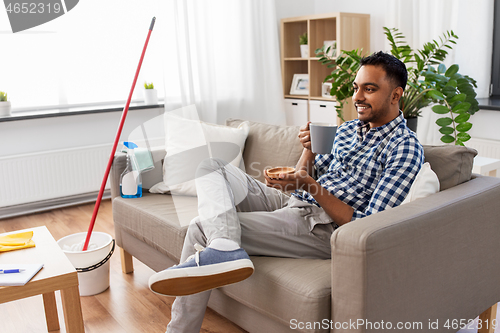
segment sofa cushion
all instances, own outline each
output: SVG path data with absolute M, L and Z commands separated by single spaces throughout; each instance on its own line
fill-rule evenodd
M 429 162 L 433 171 L 437 174 L 439 181 L 441 190 L 445 190 L 454 186 L 458 185 L 471 179 L 473 163 L 474 158 L 477 154 L 477 150 L 462 146 L 444 145 L 434 146 L 428 145 L 424 145 L 425 162 Z
M 198 165 L 209 156 L 221 158 L 239 168 L 243 151 L 249 128 L 248 121 L 242 121 L 238 127 L 225 126 L 208 123 L 178 115 L 174 112 L 166 112 L 164 117 L 165 127 L 165 144 L 166 154 L 163 165 L 163 182 L 159 182 L 150 189 L 150 193 L 168 193 L 191 196 L 196 196 L 195 176 Z
M 242 282 L 220 288 L 223 293 L 243 304 L 280 322 L 289 328 L 295 318 L 297 322 L 320 322 L 331 317 L 331 260 L 311 259 L 298 259 L 251 256 L 256 270 L 251 277 Z
M 301 155 L 303 148 L 298 138 L 299 127 L 291 126 L 280 126 L 250 121 L 250 130 L 246 142 L 243 156 L 245 167 L 247 173 L 260 181 L 264 181 L 263 170 L 271 167 L 282 166 L 295 166 Z M 245 120 L 231 118 L 226 120 L 226 126 L 237 127 Z
M 128 233 L 168 256 L 174 260 L 179 262 L 186 231 L 191 220 L 198 215 L 197 202 L 197 197 L 163 195 L 144 193 L 142 198 L 126 199 L 117 196 L 113 201 L 113 215 L 115 224 L 120 224 L 120 228 L 124 229 Z
M 411 186 L 410 190 L 402 204 L 405 204 L 430 195 L 439 192 L 440 188 L 439 180 L 437 176 L 433 171 L 430 166 L 430 162 L 425 162 L 420 170 Z

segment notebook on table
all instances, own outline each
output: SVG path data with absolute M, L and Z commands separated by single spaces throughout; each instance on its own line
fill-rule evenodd
M 17 273 L 0 273 L 0 286 L 22 286 L 29 282 L 41 269 L 43 266 L 43 264 L 0 264 L 0 271 L 14 269 L 23 269 L 24 271 Z

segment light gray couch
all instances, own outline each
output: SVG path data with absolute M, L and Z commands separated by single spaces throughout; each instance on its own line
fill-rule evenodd
M 213 290 L 209 306 L 249 332 L 381 332 L 390 322 L 394 329 L 398 323 L 414 326 L 405 332 L 427 332 L 458 331 L 457 323 L 476 317 L 500 300 L 500 253 L 499 246 L 500 224 L 500 179 L 470 174 L 475 150 L 454 146 L 425 146 L 425 156 L 440 180 L 442 192 L 347 224 L 334 231 L 331 238 L 332 260 L 322 260 L 252 257 L 256 270 L 250 278 L 240 283 Z M 140 199 L 124 199 L 119 196 L 119 177 L 125 166 L 125 156 L 120 154 L 115 157 L 111 176 L 113 214 L 117 244 L 121 249 L 123 272 L 133 271 L 131 255 L 157 271 L 178 263 L 188 222 L 197 215 L 197 201 L 195 197 L 174 197 L 168 195 L 146 193 Z M 302 148 L 297 138 L 298 129 L 294 127 L 282 127 L 251 122 L 243 156 L 247 172 L 257 176 L 264 167 L 280 165 L 294 165 L 299 158 Z M 145 173 L 143 183 L 146 188 L 162 180 L 161 163 L 166 151 L 156 150 L 152 152 L 157 166 L 154 172 Z M 230 119 L 226 124 L 235 127 L 242 121 Z M 439 329 L 429 329 L 438 320 Z M 443 326 L 448 321 L 450 330 Z

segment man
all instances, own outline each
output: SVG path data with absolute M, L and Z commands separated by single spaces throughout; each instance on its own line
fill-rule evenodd
M 189 225 L 181 257 L 181 264 L 155 274 L 150 278 L 150 287 L 154 292 L 177 297 L 172 308 L 172 318 L 166 332 L 199 332 L 211 289 L 243 280 L 253 273 L 254 267 L 248 255 L 327 259 L 331 257 L 330 240 L 332 232 L 341 225 L 399 204 L 404 200 L 424 160 L 423 150 L 414 133 L 407 128 L 399 104 L 407 79 L 407 72 L 404 64 L 393 56 L 379 52 L 363 59 L 355 79 L 353 99 L 359 118 L 344 124 L 338 128 L 332 154 L 318 155 L 312 153 L 308 124 L 300 130 L 299 137 L 304 149 L 293 175 L 280 175 L 280 179 L 274 180 L 266 176 L 266 185 L 253 179 L 237 168 L 220 160 L 210 159 L 200 165 L 196 180 L 200 215 Z M 277 189 L 296 189 L 291 198 Z

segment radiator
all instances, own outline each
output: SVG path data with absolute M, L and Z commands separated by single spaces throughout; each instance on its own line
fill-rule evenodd
M 112 147 L 111 143 L 106 145 L 90 146 L 85 147 L 4 157 L 0 157 L 0 208 L 5 207 L 49 200 L 57 198 L 65 198 L 86 193 L 97 193 L 100 188 Z M 109 183 L 105 186 L 109 190 Z
M 495 140 L 481 139 L 472 138 L 464 144 L 468 147 L 476 149 L 478 152 L 478 156 L 500 159 L 500 141 Z

